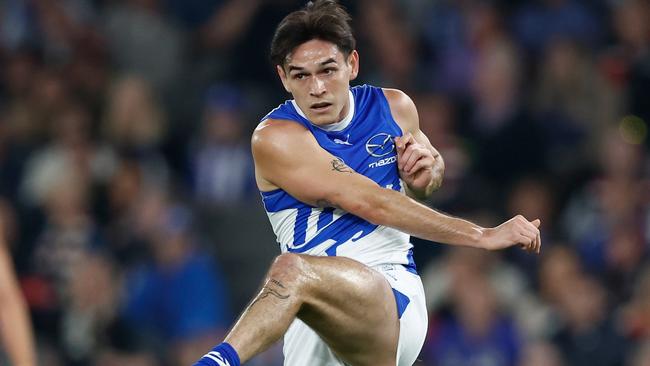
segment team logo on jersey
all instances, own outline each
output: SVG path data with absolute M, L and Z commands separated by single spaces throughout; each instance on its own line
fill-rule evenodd
M 376 157 L 382 157 L 387 155 L 394 151 L 395 147 L 394 142 L 391 135 L 387 133 L 380 133 L 373 136 L 367 141 L 365 146 L 367 151 L 371 156 Z

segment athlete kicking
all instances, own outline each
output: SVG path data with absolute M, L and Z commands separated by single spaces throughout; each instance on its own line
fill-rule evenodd
M 413 261 L 409 235 L 442 243 L 494 250 L 520 245 L 526 250 L 540 253 L 539 220 L 529 221 L 519 215 L 494 228 L 484 228 L 467 221 L 436 212 L 410 197 L 425 198 L 441 185 L 444 168 L 443 159 L 419 128 L 417 111 L 411 99 L 401 91 L 364 85 L 350 88 L 350 83 L 359 73 L 359 58 L 349 23 L 350 16 L 333 0 L 313 1 L 301 10 L 289 14 L 277 27 L 271 46 L 271 57 L 284 87 L 294 98 L 276 108 L 263 118 L 252 137 L 257 182 L 267 212 L 282 252 L 271 265 L 261 290 L 240 317 L 223 342 L 198 361 L 196 365 L 237 366 L 263 351 L 284 335 L 285 366 L 371 365 L 376 366 L 413 365 L 426 336 L 427 318 L 423 289 Z

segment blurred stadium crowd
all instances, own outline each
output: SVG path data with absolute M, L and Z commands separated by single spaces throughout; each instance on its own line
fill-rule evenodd
M 1 0 L 0 5 L 0 214 L 33 320 L 41 365 L 189 365 L 220 338 L 255 289 L 277 248 L 255 188 L 248 138 L 260 117 L 287 97 L 266 58 L 270 37 L 279 19 L 305 2 L 288 0 Z M 542 220 L 544 247 L 539 258 L 512 250 L 500 254 L 454 249 L 416 240 L 416 259 L 428 296 L 430 331 L 419 364 L 432 366 L 563 365 L 650 365 L 650 2 L 643 0 L 364 0 L 343 2 L 353 14 L 362 64 L 359 82 L 404 89 L 417 101 L 423 130 L 446 159 L 446 181 L 429 203 L 433 207 L 489 226 L 516 213 Z M 281 365 L 280 345 L 252 361 L 250 365 Z

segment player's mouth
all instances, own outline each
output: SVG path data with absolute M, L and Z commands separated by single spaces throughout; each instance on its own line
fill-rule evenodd
M 310 106 L 310 109 L 314 111 L 315 112 L 323 112 L 328 110 L 332 105 L 332 103 L 324 102 L 318 102 L 320 103 L 315 103 Z

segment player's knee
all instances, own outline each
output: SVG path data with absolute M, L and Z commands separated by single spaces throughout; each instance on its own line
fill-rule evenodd
M 306 266 L 309 265 L 301 255 L 290 253 L 285 253 L 276 257 L 269 271 L 269 277 L 287 284 L 301 285 L 305 283 Z

